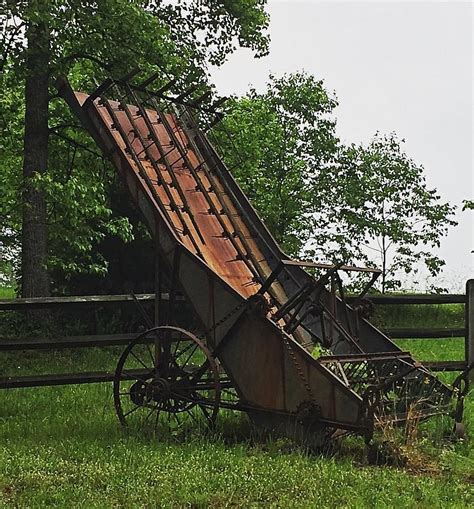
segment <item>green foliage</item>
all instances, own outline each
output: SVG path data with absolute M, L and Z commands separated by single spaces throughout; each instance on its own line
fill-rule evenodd
M 271 75 L 265 91 L 260 93 L 253 89 L 243 98 L 233 100 L 229 106 L 229 111 L 222 124 L 216 128 L 214 134 L 224 157 L 246 194 L 262 216 L 271 232 L 288 253 L 297 255 L 311 234 L 313 221 L 312 217 L 318 205 L 316 195 L 319 171 L 333 160 L 338 142 L 335 133 L 335 122 L 332 113 L 337 104 L 336 99 L 326 91 L 322 82 L 303 72 L 277 78 Z
M 103 179 L 97 178 L 95 180 L 83 178 L 79 175 L 70 176 L 65 182 L 54 180 L 50 173 L 36 178 L 37 187 L 44 191 L 51 206 L 49 214 L 51 256 L 50 257 L 50 269 L 61 269 L 65 274 L 84 273 L 103 274 L 107 269 L 107 262 L 94 247 L 108 234 L 116 236 L 125 242 L 133 240 L 133 231 L 128 219 L 124 217 L 112 217 L 112 210 L 106 205 L 107 195 Z M 68 239 L 67 244 L 63 239 Z
M 15 293 L 14 288 L 6 286 L 0 286 L 0 299 L 11 299 L 15 297 Z
M 108 262 L 97 251 L 99 242 L 106 236 L 117 236 L 125 241 L 137 234 L 123 217 L 114 212 L 111 197 L 118 192 L 113 175 L 100 159 L 85 151 L 82 146 L 98 151 L 88 136 L 75 128 L 76 121 L 64 103 L 56 98 L 53 83 L 57 76 L 67 74 L 75 89 L 90 91 L 107 76 L 120 77 L 139 65 L 144 76 L 156 71 L 160 74 L 154 84 L 157 88 L 172 78 L 177 77 L 176 90 L 181 90 L 190 83 L 208 86 L 208 64 L 220 64 L 237 45 L 247 47 L 260 56 L 266 53 L 269 40 L 265 33 L 268 23 L 264 0 L 213 1 L 209 0 L 178 1 L 118 0 L 87 1 L 69 0 L 3 2 L 0 7 L 0 34 L 3 50 L 0 55 L 0 167 L 0 248 L 2 252 L 0 271 L 5 274 L 18 266 L 21 228 L 22 150 L 24 111 L 25 59 L 28 53 L 24 32 L 31 23 L 41 23 L 47 26 L 50 33 L 49 48 L 43 48 L 50 53 L 50 130 L 48 171 L 34 184 L 46 192 L 48 201 L 49 267 L 54 272 L 61 271 L 68 276 L 80 273 L 105 274 Z M 72 138 L 82 147 L 75 149 L 63 137 Z
M 436 190 L 427 188 L 423 167 L 417 164 L 404 153 L 401 141 L 393 134 L 386 136 L 377 134 L 367 146 L 343 146 L 336 136 L 333 112 L 338 103 L 324 88 L 323 82 L 302 72 L 277 78 L 272 75 L 265 91 L 259 94 L 254 88 L 244 97 L 230 101 L 228 113 L 222 124 L 215 129 L 214 135 L 226 161 L 249 198 L 277 240 L 290 255 L 382 267 L 380 288 L 383 292 L 400 288 L 402 274 L 416 273 L 423 265 L 431 276 L 437 276 L 445 262 L 433 253 L 450 226 L 457 225 L 452 216 L 456 207 L 442 202 Z
M 400 273 L 417 273 L 419 265 L 424 265 L 431 276 L 437 276 L 445 262 L 433 253 L 434 248 L 439 247 L 441 238 L 447 233 L 449 227 L 457 224 L 452 218 L 455 207 L 442 201 L 436 190 L 427 187 L 423 167 L 417 164 L 403 152 L 401 143 L 394 134 L 383 136 L 377 134 L 367 146 L 350 146 L 341 150 L 337 164 L 328 171 L 322 172 L 319 180 L 321 189 L 327 193 L 325 214 L 328 224 L 336 227 L 319 233 L 318 249 L 327 249 L 327 241 L 332 242 L 334 251 L 338 254 L 343 253 L 346 260 L 380 265 L 383 271 L 381 278 L 381 292 L 398 289 L 401 285 Z

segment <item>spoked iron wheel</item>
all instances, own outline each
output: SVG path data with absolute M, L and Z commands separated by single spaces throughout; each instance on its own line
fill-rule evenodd
M 163 427 L 170 431 L 181 427 L 185 421 L 196 424 L 204 423 L 208 426 L 214 425 L 219 409 L 221 394 L 218 368 L 212 355 L 203 342 L 191 333 L 180 328 L 171 326 L 161 326 L 149 330 L 141 334 L 130 343 L 121 355 L 116 369 L 114 381 L 114 401 L 117 414 L 121 424 L 154 432 Z

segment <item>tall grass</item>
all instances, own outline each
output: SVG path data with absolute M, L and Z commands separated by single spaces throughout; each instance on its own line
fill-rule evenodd
M 402 304 L 398 305 L 378 305 L 374 315 L 371 319 L 372 323 L 381 328 L 395 328 L 399 327 L 414 328 L 459 328 L 464 327 L 465 317 L 464 305 L 462 304 Z
M 312 455 L 286 441 L 256 434 L 244 416 L 220 420 L 217 431 L 209 433 L 198 427 L 185 434 L 152 439 L 138 432 L 125 432 L 120 429 L 114 411 L 110 384 L 9 390 L 0 392 L 0 506 L 11 507 L 339 507 L 470 507 L 473 503 L 474 450 L 468 441 L 451 444 L 432 425 L 424 425 L 419 439 L 424 456 L 435 465 L 413 471 L 406 468 L 372 467 L 365 461 L 363 440 L 355 439 L 339 442 L 331 456 Z M 99 349 L 89 351 L 1 355 L 0 366 L 2 373 L 22 373 L 91 370 L 115 365 L 117 352 Z M 474 422 L 474 404 L 469 399 L 465 416 L 469 425 Z M 424 350 L 425 341 L 409 343 Z M 442 342 L 456 354 L 450 340 Z
M 474 507 L 474 448 L 469 440 L 453 443 L 444 436 L 452 423 L 443 418 L 421 424 L 414 451 L 419 455 L 420 461 L 403 468 L 368 466 L 363 441 L 355 438 L 338 442 L 330 455 L 313 455 L 283 439 L 272 439 L 255 431 L 244 415 L 221 417 L 216 430 L 210 433 L 199 427 L 175 435 L 152 439 L 136 431 L 123 432 L 115 416 L 111 384 L 6 390 L 0 391 L 0 507 L 82 507 L 86 508 L 123 507 L 274 507 Z M 122 348 L 106 349 L 97 348 L 84 350 L 4 353 L 0 355 L 0 376 L 102 370 L 113 370 Z M 462 305 L 380 307 L 375 318 L 383 327 L 462 327 L 463 314 Z M 463 358 L 463 339 L 433 340 L 398 340 L 398 344 L 421 360 L 446 360 Z M 465 420 L 470 431 L 474 429 L 474 399 L 471 394 L 466 403 Z M 12 336 L 21 324 L 21 317 L 8 322 L 3 328 Z M 452 381 L 454 374 L 441 375 L 447 383 Z M 70 322 L 67 333 L 74 333 L 74 324 Z

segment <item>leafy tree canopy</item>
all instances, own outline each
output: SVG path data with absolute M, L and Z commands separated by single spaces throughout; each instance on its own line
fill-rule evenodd
M 456 207 L 442 201 L 437 191 L 427 186 L 423 168 L 407 156 L 402 147 L 403 141 L 398 139 L 394 133 L 384 136 L 377 133 L 368 145 L 341 147 L 337 163 L 329 169 L 321 172 L 319 178 L 319 189 L 327 195 L 320 200 L 327 203 L 323 213 L 324 228 L 314 234 L 313 249 L 318 253 L 325 253 L 355 263 L 366 263 L 380 267 L 382 271 L 380 287 L 383 292 L 401 287 L 401 274 L 416 273 L 421 266 L 425 266 L 431 276 L 437 275 L 444 264 L 443 260 L 433 254 L 434 249 L 440 246 L 440 240 L 447 232 L 449 227 L 457 224 L 452 218 Z
M 335 120 L 332 113 L 337 104 L 336 98 L 324 88 L 323 82 L 303 73 L 297 73 L 279 78 L 271 75 L 266 90 L 260 93 L 253 89 L 243 98 L 231 101 L 228 112 L 222 124 L 217 127 L 214 134 L 224 157 L 241 185 L 275 237 L 292 256 L 298 254 L 311 234 L 314 213 L 319 205 L 317 198 L 318 176 L 322 168 L 327 167 L 333 160 L 337 150 L 338 140 L 335 134 Z
M 442 201 L 437 191 L 427 186 L 423 168 L 407 156 L 403 149 L 403 142 L 393 134 L 386 136 L 377 134 L 369 144 L 344 146 L 336 136 L 336 124 L 333 113 L 337 105 L 335 97 L 326 90 L 323 83 L 303 72 L 278 78 L 271 76 L 265 92 L 257 92 L 254 88 L 243 98 L 233 100 L 223 124 L 214 133 L 224 155 L 234 174 L 276 238 L 290 255 L 329 261 L 342 261 L 355 264 L 378 266 L 383 270 L 379 288 L 384 292 L 400 288 L 402 274 L 415 273 L 424 266 L 432 277 L 440 272 L 445 262 L 433 253 L 450 226 L 456 225 L 452 217 L 455 207 Z
M 24 88 L 30 70 L 26 65 L 28 55 L 33 51 L 41 53 L 46 61 L 50 78 L 48 162 L 47 172 L 35 173 L 33 186 L 46 197 L 49 253 L 48 268 L 71 275 L 82 272 L 105 273 L 107 265 L 96 246 L 106 236 L 117 235 L 128 241 L 136 233 L 124 216 L 116 216 L 112 221 L 111 186 L 115 188 L 113 171 L 91 152 L 97 150 L 87 134 L 79 132 L 66 105 L 56 97 L 53 83 L 59 74 L 67 74 L 74 87 L 87 91 L 109 75 L 122 76 L 138 65 L 146 76 L 157 70 L 156 88 L 172 78 L 177 78 L 176 90 L 182 90 L 191 83 L 208 87 L 208 65 L 220 65 L 237 46 L 248 47 L 259 57 L 268 51 L 266 0 L 100 0 L 7 0 L 0 5 L 0 20 L 2 47 L 0 54 L 0 231 L 1 249 L 10 259 L 17 255 L 21 241 L 22 215 L 22 190 L 27 184 L 21 173 L 23 155 L 22 144 L 24 130 L 25 104 Z M 28 46 L 28 30 L 33 28 L 43 34 L 34 49 Z M 73 147 L 67 138 L 72 138 L 87 149 Z

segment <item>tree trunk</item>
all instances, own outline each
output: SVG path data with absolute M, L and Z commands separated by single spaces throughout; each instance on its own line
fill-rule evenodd
M 26 61 L 25 106 L 24 156 L 23 167 L 23 198 L 22 221 L 22 256 L 21 265 L 22 285 L 21 292 L 23 297 L 49 296 L 49 279 L 46 266 L 47 256 L 47 214 L 45 197 L 43 192 L 35 188 L 32 180 L 36 173 L 42 174 L 47 170 L 48 146 L 49 60 L 50 56 L 49 43 L 49 33 L 47 23 L 40 21 L 30 21 L 27 31 L 27 41 L 28 45 Z M 45 3 L 31 0 L 30 5 L 31 11 L 40 9 L 44 9 Z

